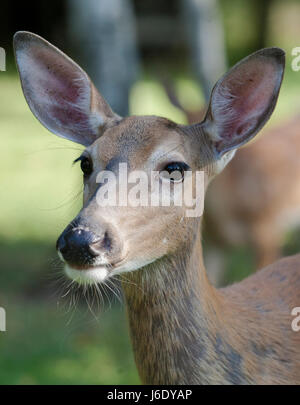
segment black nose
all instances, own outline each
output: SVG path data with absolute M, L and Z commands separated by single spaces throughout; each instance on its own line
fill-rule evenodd
M 66 229 L 59 238 L 56 245 L 57 250 L 61 253 L 65 261 L 69 264 L 82 267 L 90 265 L 94 262 L 96 257 L 110 249 L 110 239 L 106 231 L 101 237 L 90 231 L 79 227 L 74 228 L 68 227 Z

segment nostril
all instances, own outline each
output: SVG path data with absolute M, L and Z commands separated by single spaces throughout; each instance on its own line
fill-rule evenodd
M 105 254 L 112 256 L 115 246 L 113 235 L 108 229 L 102 231 L 104 232 L 99 234 L 93 232 L 86 227 L 80 226 L 75 227 L 68 226 L 58 239 L 56 246 L 59 256 L 61 256 L 62 260 L 73 266 L 77 266 L 84 267 L 93 264 L 98 256 Z
M 102 238 L 101 240 L 94 242 L 93 243 L 89 245 L 89 250 L 90 254 L 94 256 L 95 257 L 100 255 L 100 254 L 104 252 L 104 249 L 102 247 Z
M 108 232 L 105 232 L 103 238 L 99 239 L 95 241 L 89 245 L 89 249 L 92 255 L 97 256 L 101 254 L 102 253 L 110 251 L 112 247 L 112 242 Z
M 89 247 L 93 242 L 97 242 L 102 239 L 92 232 L 86 229 L 77 227 L 78 228 L 67 228 L 59 238 L 56 245 L 58 252 L 62 255 L 63 259 L 69 263 L 77 265 L 85 265 L 92 259 L 95 254 L 91 254 Z
M 96 257 L 100 255 L 102 251 L 98 246 L 98 242 L 96 242 L 90 245 L 89 246 L 89 252 L 92 256 Z
M 112 249 L 111 248 L 112 243 L 111 239 L 108 234 L 108 232 L 105 232 L 104 237 L 102 243 L 104 249 L 108 251 Z

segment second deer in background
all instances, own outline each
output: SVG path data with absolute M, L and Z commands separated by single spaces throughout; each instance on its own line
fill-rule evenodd
M 206 224 L 210 232 L 206 237 L 214 247 L 206 260 L 217 259 L 220 252 L 227 246 L 238 246 L 250 244 L 254 250 L 255 260 L 255 270 L 262 268 L 280 258 L 285 233 L 300 223 L 300 114 L 287 120 L 281 125 L 265 130 L 260 138 L 247 146 L 238 150 L 235 157 L 209 187 L 206 199 L 204 229 Z M 206 108 L 195 111 L 188 111 L 180 102 L 172 85 L 164 80 L 163 85 L 172 104 L 184 113 L 189 124 L 195 123 L 203 119 Z M 214 283 L 221 284 L 224 270 L 217 264 L 225 260 L 214 260 L 210 277 Z

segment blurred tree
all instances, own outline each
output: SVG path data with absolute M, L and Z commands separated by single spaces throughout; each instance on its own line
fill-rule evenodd
M 254 50 L 257 50 L 266 47 L 267 40 L 268 26 L 268 18 L 270 10 L 275 0 L 255 0 L 252 5 L 255 7 L 255 12 L 256 34 L 257 32 L 256 39 L 256 43 L 254 43 Z
M 130 0 L 68 0 L 68 11 L 67 15 L 69 31 L 71 42 L 76 44 L 74 51 L 79 58 L 74 58 L 80 61 L 104 97 L 118 114 L 125 116 L 129 114 L 129 94 L 130 88 L 137 76 L 139 68 L 136 39 L 135 26 L 135 18 L 132 5 Z
M 223 27 L 219 11 L 218 0 L 181 0 L 182 13 L 184 18 L 186 29 L 192 60 L 197 77 L 202 86 L 206 101 L 208 101 L 212 88 L 216 81 L 226 70 L 226 62 Z

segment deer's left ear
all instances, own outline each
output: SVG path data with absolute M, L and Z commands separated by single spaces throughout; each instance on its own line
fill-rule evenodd
M 217 82 L 212 92 L 209 106 L 205 120 L 202 125 L 205 131 L 209 136 L 213 144 L 218 157 L 231 150 L 237 148 L 253 138 L 268 120 L 272 113 L 276 104 L 283 76 L 285 61 L 285 55 L 284 51 L 278 48 L 266 48 L 254 53 L 241 61 L 237 64 Z
M 113 112 L 110 107 L 96 89 L 86 73 L 73 61 L 58 49 L 42 38 L 29 32 L 20 31 L 14 35 L 14 46 L 17 64 L 24 95 L 31 110 L 44 126 L 57 135 L 86 146 L 94 142 L 101 134 L 102 129 L 107 124 L 121 118 Z

